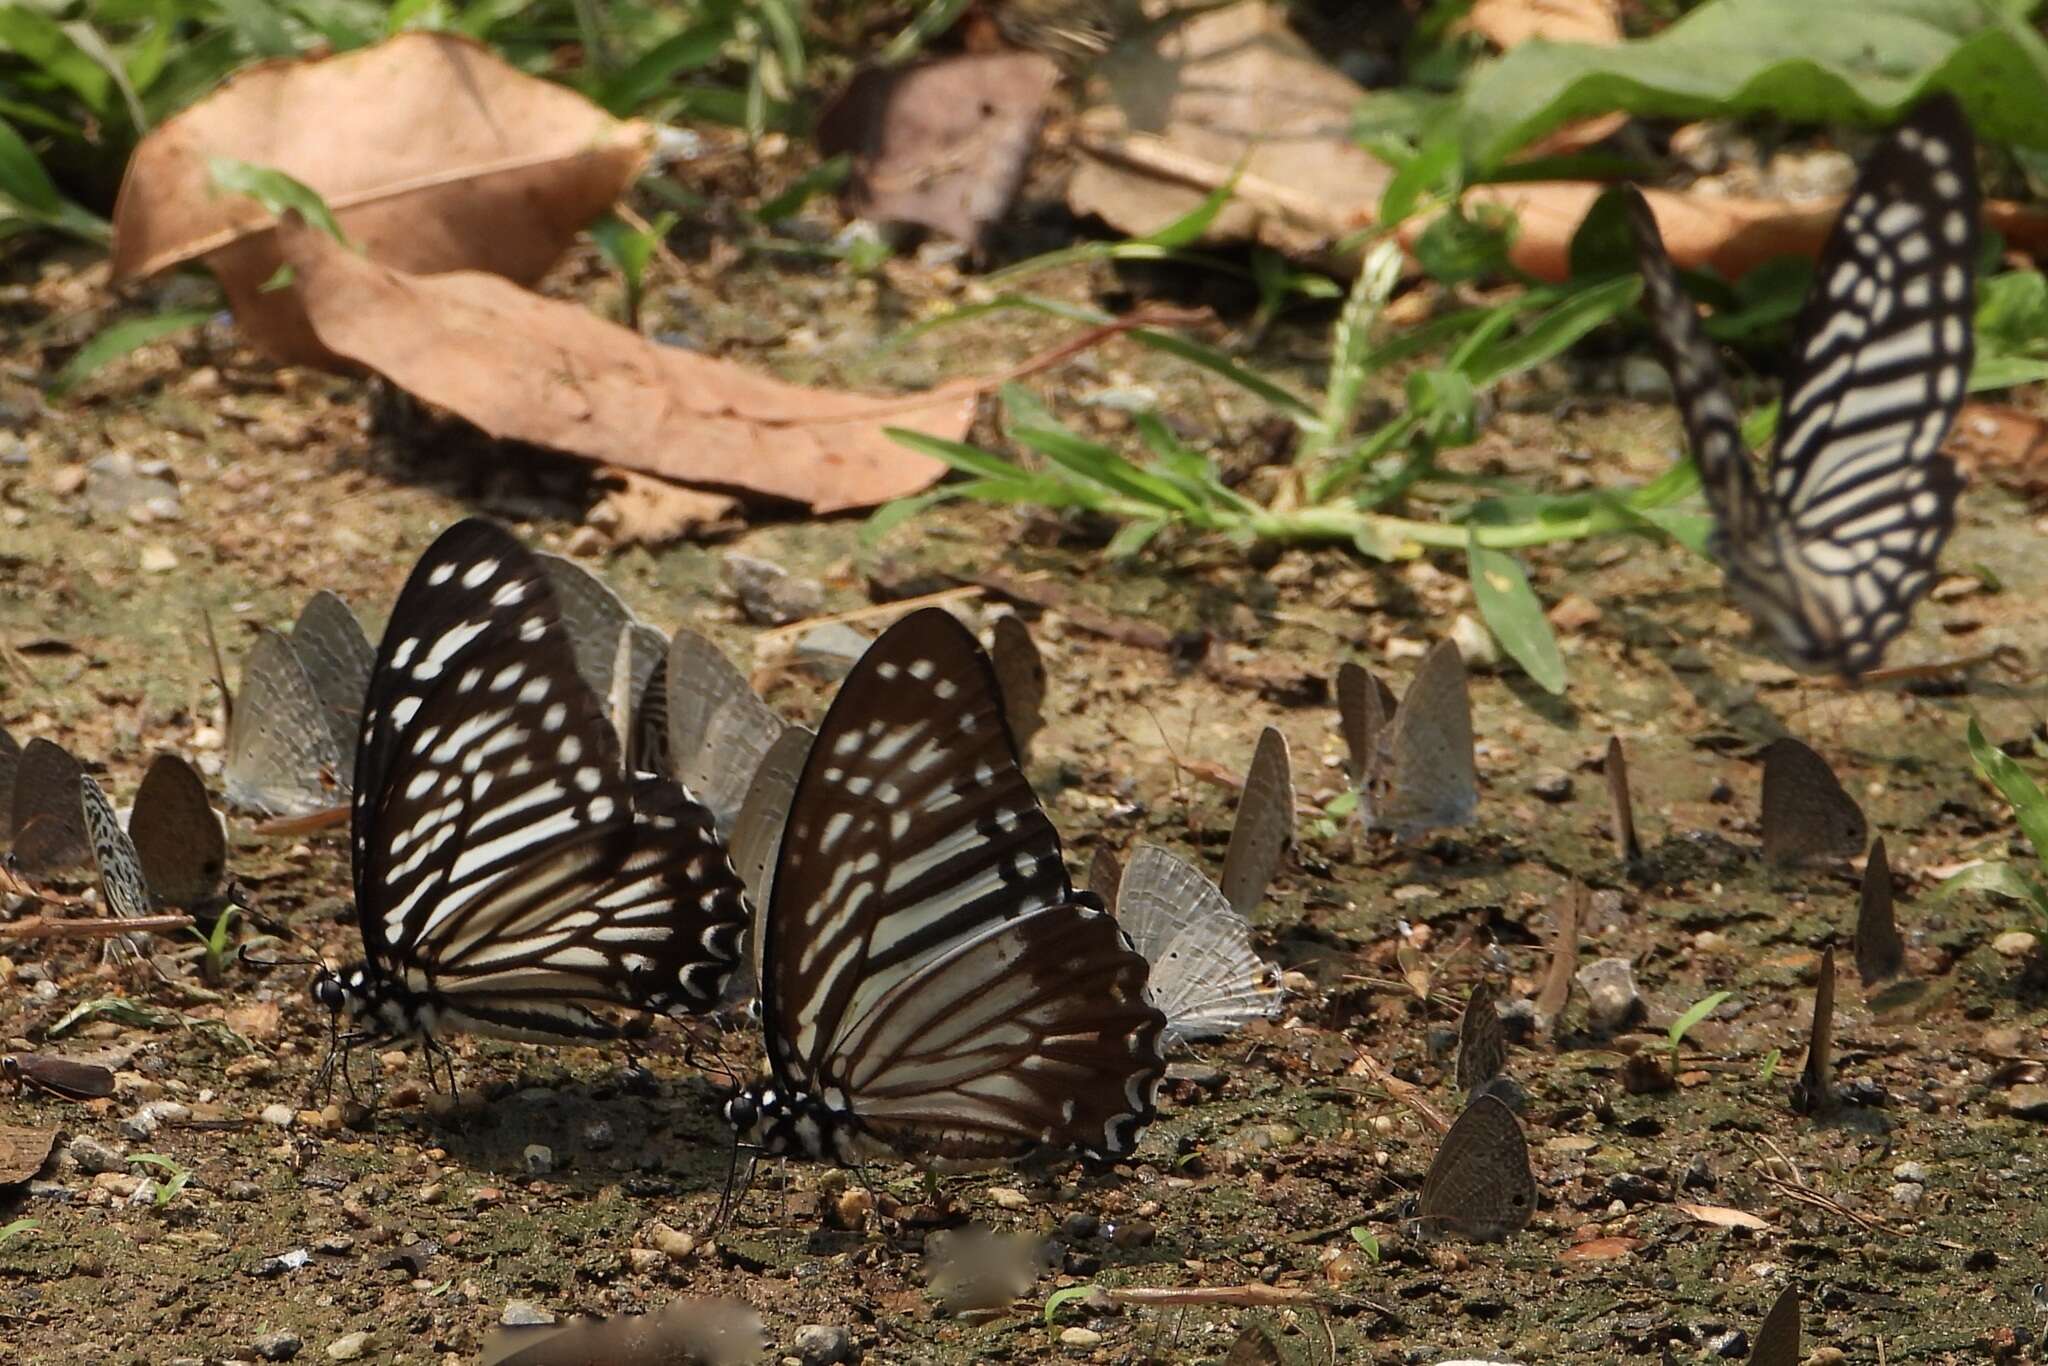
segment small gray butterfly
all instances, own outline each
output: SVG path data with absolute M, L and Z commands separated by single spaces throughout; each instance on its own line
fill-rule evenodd
M 997 675 L 1005 716 L 1020 755 L 1028 754 L 1031 741 L 1043 725 L 1048 678 L 1043 659 L 1027 625 L 1014 612 L 997 618 L 993 628 L 990 655 Z
M 1552 930 L 1550 948 L 1551 955 L 1544 982 L 1535 1000 L 1535 1016 L 1538 1029 L 1545 1034 L 1554 1037 L 1578 969 L 1580 932 L 1590 905 L 1590 893 L 1584 884 L 1574 880 L 1551 902 Z
M 1504 1074 L 1507 1050 L 1493 988 L 1483 979 L 1474 986 L 1460 1018 L 1455 1076 L 1455 1086 L 1469 1097 L 1475 1097 L 1483 1091 L 1509 1100 L 1497 1084 L 1511 1086 Z
M 1359 810 L 1365 827 L 1387 829 L 1402 836 L 1469 824 L 1476 814 L 1478 798 L 1470 702 L 1466 671 L 1456 644 L 1447 639 L 1428 651 L 1406 693 L 1383 725 L 1378 724 L 1386 696 L 1375 680 L 1347 683 L 1340 670 L 1340 711 L 1347 711 L 1345 726 L 1352 773 L 1364 775 Z
M 80 809 L 80 788 L 84 773 L 76 759 L 60 746 L 37 736 L 23 748 L 16 768 L 12 797 L 12 865 L 29 878 L 44 878 L 87 863 L 92 854 L 92 842 Z
M 11 841 L 13 829 L 13 798 L 16 774 L 21 754 L 21 747 L 4 729 L 0 727 L 0 841 Z
M 1200 870 L 1162 849 L 1141 844 L 1125 868 L 1115 902 L 1117 918 L 1127 937 L 1151 965 L 1145 992 L 1148 1001 L 1168 1018 L 1161 1048 L 1192 1040 L 1224 1036 L 1256 1019 L 1277 1017 L 1284 1003 L 1277 967 L 1252 952 L 1249 923 Z
M 308 599 L 293 628 L 289 640 L 324 708 L 340 754 L 353 757 L 360 729 L 363 705 L 376 652 L 361 623 L 345 601 L 331 591 L 321 590 Z
M 276 817 L 303 817 L 347 803 L 353 778 L 353 749 L 346 749 L 304 662 L 284 633 L 265 628 L 244 662 L 241 685 L 231 708 L 225 783 L 226 799 L 238 808 Z
M 607 698 L 608 711 L 621 742 L 621 751 L 628 773 L 669 774 L 670 766 L 666 673 L 670 642 L 659 630 L 635 620 L 620 628 Z
M 678 1299 L 651 1313 L 567 1319 L 550 1324 L 494 1327 L 487 1333 L 482 1354 L 483 1366 L 663 1366 L 675 1362 L 698 1363 L 702 1366 L 736 1366 L 759 1359 L 769 1341 L 759 1312 L 733 1299 Z
M 189 908 L 209 902 L 219 893 L 226 871 L 227 847 L 225 832 L 199 774 L 182 757 L 159 753 L 144 776 L 128 820 L 128 832 L 146 884 L 155 899 L 162 904 Z
M 1899 975 L 1904 969 L 1904 946 L 1895 919 L 1893 886 L 1884 839 L 1880 836 L 1872 843 L 1861 885 L 1855 943 L 1855 958 L 1862 985 L 1867 988 L 1879 981 Z
M 1749 1361 L 1751 1366 L 1797 1366 L 1801 1360 L 1800 1341 L 1801 1337 L 1800 1302 L 1796 1289 L 1788 1286 L 1777 1298 L 1757 1331 Z
M 1866 818 L 1827 764 L 1813 749 L 1787 736 L 1771 742 L 1762 752 L 1763 766 L 1761 825 L 1764 860 L 1774 867 L 1787 868 L 1814 858 L 1849 857 L 1862 850 L 1868 838 Z
M 1511 1109 L 1495 1095 L 1483 1094 L 1469 1104 L 1446 1133 L 1425 1178 L 1416 1213 L 1426 1235 L 1448 1231 L 1481 1242 L 1501 1240 L 1526 1227 L 1535 1212 L 1536 1190 L 1525 1138 Z
M 808 727 L 789 725 L 761 758 L 734 820 L 730 841 L 730 858 L 748 893 L 754 923 L 748 928 L 749 950 L 728 981 L 722 1000 L 729 1005 L 750 999 L 758 992 L 761 938 L 759 920 L 765 912 L 772 887 L 774 863 L 798 779 L 807 760 L 814 734 Z
M 1612 809 L 1612 826 L 1618 857 L 1627 865 L 1633 867 L 1641 862 L 1642 852 L 1635 825 L 1630 784 L 1625 754 L 1620 737 L 1610 737 L 1603 765 Z
M 670 752 L 674 776 L 710 809 L 720 834 L 729 836 L 761 760 L 789 728 L 787 723 L 755 693 L 747 678 L 706 638 L 688 629 L 676 631 L 667 660 L 667 708 Z
M 1836 978 L 1833 946 L 1829 946 L 1822 954 L 1818 974 L 1808 1050 L 1800 1073 L 1790 1090 L 1791 1105 L 1795 1112 L 1814 1115 L 1825 1114 L 1835 1106 L 1832 1049 Z
M 1239 800 L 1231 837 L 1226 854 L 1221 886 L 1224 897 L 1240 916 L 1248 916 L 1262 899 L 1294 834 L 1295 794 L 1287 742 L 1278 729 L 1269 726 L 1261 733 Z

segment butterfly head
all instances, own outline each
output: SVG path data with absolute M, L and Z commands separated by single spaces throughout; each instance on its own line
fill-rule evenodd
M 831 1115 L 818 1099 L 783 1089 L 767 1078 L 735 1094 L 724 1109 L 739 1143 L 771 1156 L 793 1155 L 819 1160 L 833 1155 L 832 1136 L 836 1128 Z
M 365 963 L 360 962 L 339 970 L 332 969 L 323 964 L 318 967 L 309 988 L 314 1002 L 328 1010 L 337 1029 L 343 1017 L 359 1018 L 366 1014 L 375 1004 L 370 974 Z

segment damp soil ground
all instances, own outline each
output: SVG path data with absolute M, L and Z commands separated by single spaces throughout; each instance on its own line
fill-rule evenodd
M 100 264 L 59 255 L 17 259 L 0 294 L 0 726 L 70 746 L 126 801 L 152 752 L 176 749 L 218 774 L 224 722 L 201 616 L 210 614 L 232 677 L 260 624 L 285 625 L 315 588 L 339 590 L 377 627 L 413 556 L 451 519 L 480 509 L 601 570 L 647 620 L 711 633 L 789 715 L 815 720 L 831 687 L 790 662 L 791 635 L 750 626 L 719 586 L 720 555 L 737 548 L 823 582 L 830 612 L 1002 572 L 1057 604 L 1028 611 L 1052 675 L 1047 721 L 1029 768 L 1079 874 L 1097 847 L 1155 840 L 1218 870 L 1241 773 L 1263 725 L 1287 734 L 1304 811 L 1298 843 L 1255 919 L 1261 949 L 1291 973 L 1285 1018 L 1181 1057 L 1133 1162 L 945 1179 L 937 1206 L 917 1173 L 885 1165 L 842 1178 L 807 1166 L 766 1169 L 728 1227 L 707 1232 L 729 1174 L 721 1071 L 664 1026 L 642 1052 L 653 1086 L 628 1085 L 616 1053 L 454 1040 L 461 1101 L 433 1094 L 415 1057 L 383 1058 L 375 1109 L 343 1113 L 310 1093 L 328 1029 L 299 969 L 229 968 L 211 1003 L 99 964 L 90 945 L 21 941 L 0 956 L 0 1042 L 125 1057 L 121 1094 L 106 1103 L 0 1094 L 0 1124 L 61 1131 L 41 1177 L 0 1191 L 0 1271 L 0 1362 L 226 1362 L 297 1337 L 301 1361 L 467 1362 L 514 1301 L 556 1314 L 647 1309 L 678 1295 L 732 1295 L 760 1308 L 780 1356 L 807 1324 L 840 1326 L 869 1361 L 1215 1361 L 1250 1319 L 1273 1326 L 1291 1362 L 1577 1361 L 1736 1358 L 1780 1287 L 1801 1289 L 1807 1341 L 1873 1363 L 2032 1359 L 2044 1235 L 2042 1135 L 2014 1061 L 2043 1056 L 2043 970 L 2016 905 L 1935 887 L 1965 861 L 2030 856 L 1964 748 L 1967 718 L 2008 741 L 2039 733 L 2046 703 L 2033 669 L 2048 608 L 2048 564 L 2025 496 L 1985 479 L 1968 489 L 1944 584 L 1890 662 L 1939 661 L 2015 646 L 2022 663 L 1849 692 L 1801 680 L 1752 646 L 1711 565 L 1672 545 L 1616 538 L 1531 552 L 1532 581 L 1558 615 L 1570 686 L 1553 698 L 1507 666 L 1473 680 L 1482 798 L 1476 826 L 1398 845 L 1315 814 L 1344 790 L 1329 675 L 1354 658 L 1403 685 L 1422 649 L 1474 608 L 1456 560 L 1369 564 L 1337 548 L 1252 556 L 1220 544 L 1161 539 L 1141 561 L 1107 561 L 1096 528 L 1012 508 L 937 509 L 870 545 L 857 521 L 764 520 L 715 544 L 611 551 L 579 527 L 592 495 L 580 468 L 394 403 L 371 382 L 271 368 L 219 326 L 113 365 L 71 401 L 44 404 L 35 385 L 113 312 Z M 1001 312 L 876 357 L 875 340 L 982 290 L 952 266 L 906 255 L 870 278 L 784 253 L 736 252 L 706 233 L 657 286 L 655 309 L 705 348 L 797 379 L 882 388 L 999 371 L 1064 336 L 1057 323 Z M 1582 955 L 1630 959 L 1645 1013 L 1635 1027 L 1596 1037 L 1576 996 L 1556 1044 L 1521 1039 L 1510 1054 L 1542 1200 L 1532 1227 L 1503 1245 L 1418 1244 L 1399 1222 L 1437 1143 L 1419 1105 L 1456 1112 L 1443 1047 L 1466 991 L 1486 972 L 1526 999 L 1546 972 L 1552 901 L 1572 878 L 1596 889 Z M 1838 1076 L 1854 1103 L 1822 1121 L 1789 1110 L 1822 947 L 1849 942 L 1858 890 L 1851 865 L 1775 874 L 1758 861 L 1759 747 L 1790 733 L 1826 755 L 1889 845 L 1912 984 L 1868 996 L 1843 967 Z M 1677 438 L 1668 405 L 1613 394 L 1619 352 L 1549 367 L 1499 395 L 1485 436 L 1450 464 L 1551 489 L 1640 482 L 1667 465 Z M 1132 442 L 1122 407 L 1148 394 L 1193 443 L 1242 471 L 1286 456 L 1270 411 L 1168 359 L 1113 341 L 1032 382 L 1078 428 Z M 359 952 L 340 833 L 261 839 L 236 822 L 232 866 L 266 918 L 337 961 Z M 1021 1297 L 981 1313 L 945 1314 L 924 1287 L 929 1232 L 967 1219 L 1053 1239 L 1049 1268 Z M 1232 342 L 1246 315 L 1207 278 L 1091 267 L 1033 282 L 1074 300 L 1218 304 L 1211 341 Z M 170 463 L 182 515 L 150 524 L 94 507 L 84 467 L 109 451 Z M 1249 347 L 1245 359 L 1310 391 L 1321 379 L 1328 314 L 1289 317 Z M 1628 745 L 1649 873 L 1616 861 L 1599 758 L 1612 734 Z M 1064 1286 L 1209 1288 L 1282 1303 L 1142 1307 L 1052 1294 Z M 117 995 L 151 1004 L 156 1028 L 98 1015 L 57 1041 L 46 1032 L 78 1004 Z M 617 292 L 591 258 L 577 258 L 547 288 L 613 311 Z M 1731 993 L 1680 1045 L 1669 1090 L 1640 1085 L 1674 1060 L 1663 1029 L 1696 1000 Z M 1041 206 L 1003 249 L 1022 257 L 1078 230 Z M 190 1116 L 138 1139 L 121 1124 L 152 1098 L 182 1102 Z M 1131 643 L 1103 622 L 1157 625 L 1208 654 Z M 758 1065 L 744 1027 L 712 1043 L 735 1073 Z M 80 1138 L 126 1155 L 105 1175 L 69 1155 Z M 1395 957 L 1405 933 L 1428 977 L 1424 994 Z M 1741 1211 L 1761 1227 L 1726 1227 L 1681 1205 Z M 165 1199 L 134 1187 L 177 1170 L 189 1178 Z

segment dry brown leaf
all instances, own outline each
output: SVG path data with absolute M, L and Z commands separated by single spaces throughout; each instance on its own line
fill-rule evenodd
M 0 1186 L 13 1185 L 28 1181 L 38 1173 L 48 1159 L 59 1133 L 55 1128 L 0 1126 Z
M 699 538 L 739 528 L 738 501 L 726 495 L 688 488 L 627 469 L 607 468 L 599 472 L 596 480 L 608 490 L 586 518 L 589 524 L 604 532 L 613 544 L 659 545 L 685 538 Z
M 1943 448 L 1966 473 L 1986 472 L 2007 483 L 2026 488 L 2038 487 L 2047 473 L 2042 467 L 2048 460 L 2048 419 L 2005 404 L 1974 402 L 1964 404 Z
M 1338 239 L 1372 223 L 1391 171 L 1350 139 L 1352 113 L 1366 91 L 1327 63 L 1288 26 L 1282 6 L 1241 2 L 1195 16 L 1152 44 L 1124 44 L 1100 61 L 1089 87 L 1095 102 L 1080 115 L 1075 136 L 1081 159 L 1067 191 L 1068 204 L 1076 213 L 1099 215 L 1122 232 L 1148 233 L 1187 213 L 1242 166 L 1233 197 L 1204 236 L 1209 241 L 1254 240 L 1297 256 L 1319 257 Z
M 796 502 L 823 513 L 868 506 L 919 491 L 944 474 L 942 462 L 900 446 L 883 432 L 890 425 L 955 440 L 964 436 L 975 404 L 971 386 L 891 400 L 791 385 L 726 362 L 659 345 L 570 303 L 543 298 L 496 276 L 467 271 L 422 278 L 379 265 L 340 246 L 319 230 L 288 217 L 277 237 L 319 341 L 338 355 L 372 369 L 421 399 L 454 412 L 495 437 L 522 441 L 684 483 Z
M 1767 1221 L 1746 1211 L 1728 1207 L 1674 1201 L 1674 1208 L 1700 1222 L 1718 1227 L 1737 1228 L 1754 1231 L 1766 1231 L 1771 1227 Z
M 1536 37 L 1551 41 L 1609 45 L 1619 42 L 1623 34 L 1611 0 L 1476 0 L 1459 26 L 1477 33 L 1504 51 Z
M 253 342 L 280 361 L 325 364 L 333 360 L 310 331 L 292 290 L 260 291 L 281 262 L 270 215 L 254 200 L 214 189 L 208 164 L 216 157 L 236 159 L 284 171 L 320 193 L 352 241 L 376 261 L 417 274 L 480 269 L 528 284 L 542 277 L 587 222 L 610 207 L 644 164 L 652 139 L 646 124 L 619 121 L 570 89 L 519 72 L 469 40 L 443 33 L 411 32 L 369 48 L 327 57 L 266 63 L 249 69 L 145 136 L 129 163 L 114 213 L 113 278 L 119 282 L 201 257 L 220 280 L 241 327 Z
M 1689 269 L 1709 268 L 1732 280 L 1765 262 L 1786 255 L 1816 256 L 1839 212 L 1839 200 L 1789 201 L 1700 195 L 1651 189 L 1644 192 L 1674 263 Z M 1509 254 L 1517 268 L 1552 283 L 1569 279 L 1569 243 L 1593 203 L 1607 186 L 1589 182 L 1528 182 L 1478 186 L 1467 192 L 1466 208 L 1489 204 L 1513 211 L 1519 221 Z M 2035 253 L 2048 246 L 2048 214 L 2002 203 L 1985 204 L 1985 223 L 2005 233 L 2008 241 Z M 1400 238 L 1410 250 L 1431 219 L 1419 214 L 1401 225 Z
M 851 156 L 854 170 L 847 197 L 855 213 L 881 221 L 931 228 L 979 249 L 986 231 L 1008 211 L 1039 135 L 1047 101 L 1059 80 L 1059 67 L 1036 52 L 952 56 L 904 68 L 863 70 L 821 114 L 817 134 L 821 152 Z
M 1623 1236 L 1594 1238 L 1568 1247 L 1559 1253 L 1560 1260 L 1571 1262 L 1582 1261 L 1601 1261 L 1622 1259 L 1644 1244 L 1642 1239 Z

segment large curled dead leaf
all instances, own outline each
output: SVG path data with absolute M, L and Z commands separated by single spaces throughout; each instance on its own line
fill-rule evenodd
M 1153 41 L 1125 43 L 1102 60 L 1089 87 L 1096 100 L 1079 118 L 1075 139 L 1082 156 L 1067 192 L 1068 203 L 1077 213 L 1099 215 L 1122 232 L 1149 233 L 1193 210 L 1206 195 L 1238 174 L 1232 201 L 1208 228 L 1207 241 L 1254 240 L 1293 255 L 1316 257 L 1342 238 L 1372 223 L 1391 171 L 1352 140 L 1350 119 L 1365 90 L 1333 68 L 1288 26 L 1283 7 L 1264 3 L 1240 3 L 1200 14 Z
M 894 425 L 953 441 L 964 436 L 973 411 L 974 390 L 960 387 L 892 400 L 791 385 L 724 361 L 656 344 L 573 304 L 541 297 L 498 276 L 466 271 L 422 278 L 367 260 L 290 215 L 276 233 L 297 294 L 319 342 L 337 355 L 376 372 L 417 397 L 458 414 L 494 437 L 527 442 L 685 484 L 800 503 L 820 513 L 870 506 L 925 489 L 945 472 L 941 462 L 898 445 L 883 429 Z
M 825 154 L 848 153 L 854 164 L 848 199 L 855 212 L 867 218 L 931 228 L 979 249 L 986 230 L 1005 215 L 1021 183 L 1060 70 L 1050 59 L 1033 52 L 949 57 L 904 68 L 861 71 L 819 117 L 818 142 Z
M 218 276 L 245 336 L 273 357 L 288 362 L 331 364 L 333 358 L 312 333 L 292 290 L 261 291 L 281 262 L 271 214 L 250 198 L 220 194 L 212 184 L 211 163 L 224 157 L 284 171 L 321 194 L 349 238 L 375 260 L 410 273 L 483 270 L 526 284 L 541 278 L 587 222 L 610 207 L 643 166 L 652 139 L 646 124 L 619 121 L 571 90 L 518 72 L 473 42 L 449 34 L 412 32 L 365 49 L 327 57 L 266 63 L 243 72 L 145 137 L 127 168 L 114 213 L 114 280 L 145 276 L 199 258 Z

